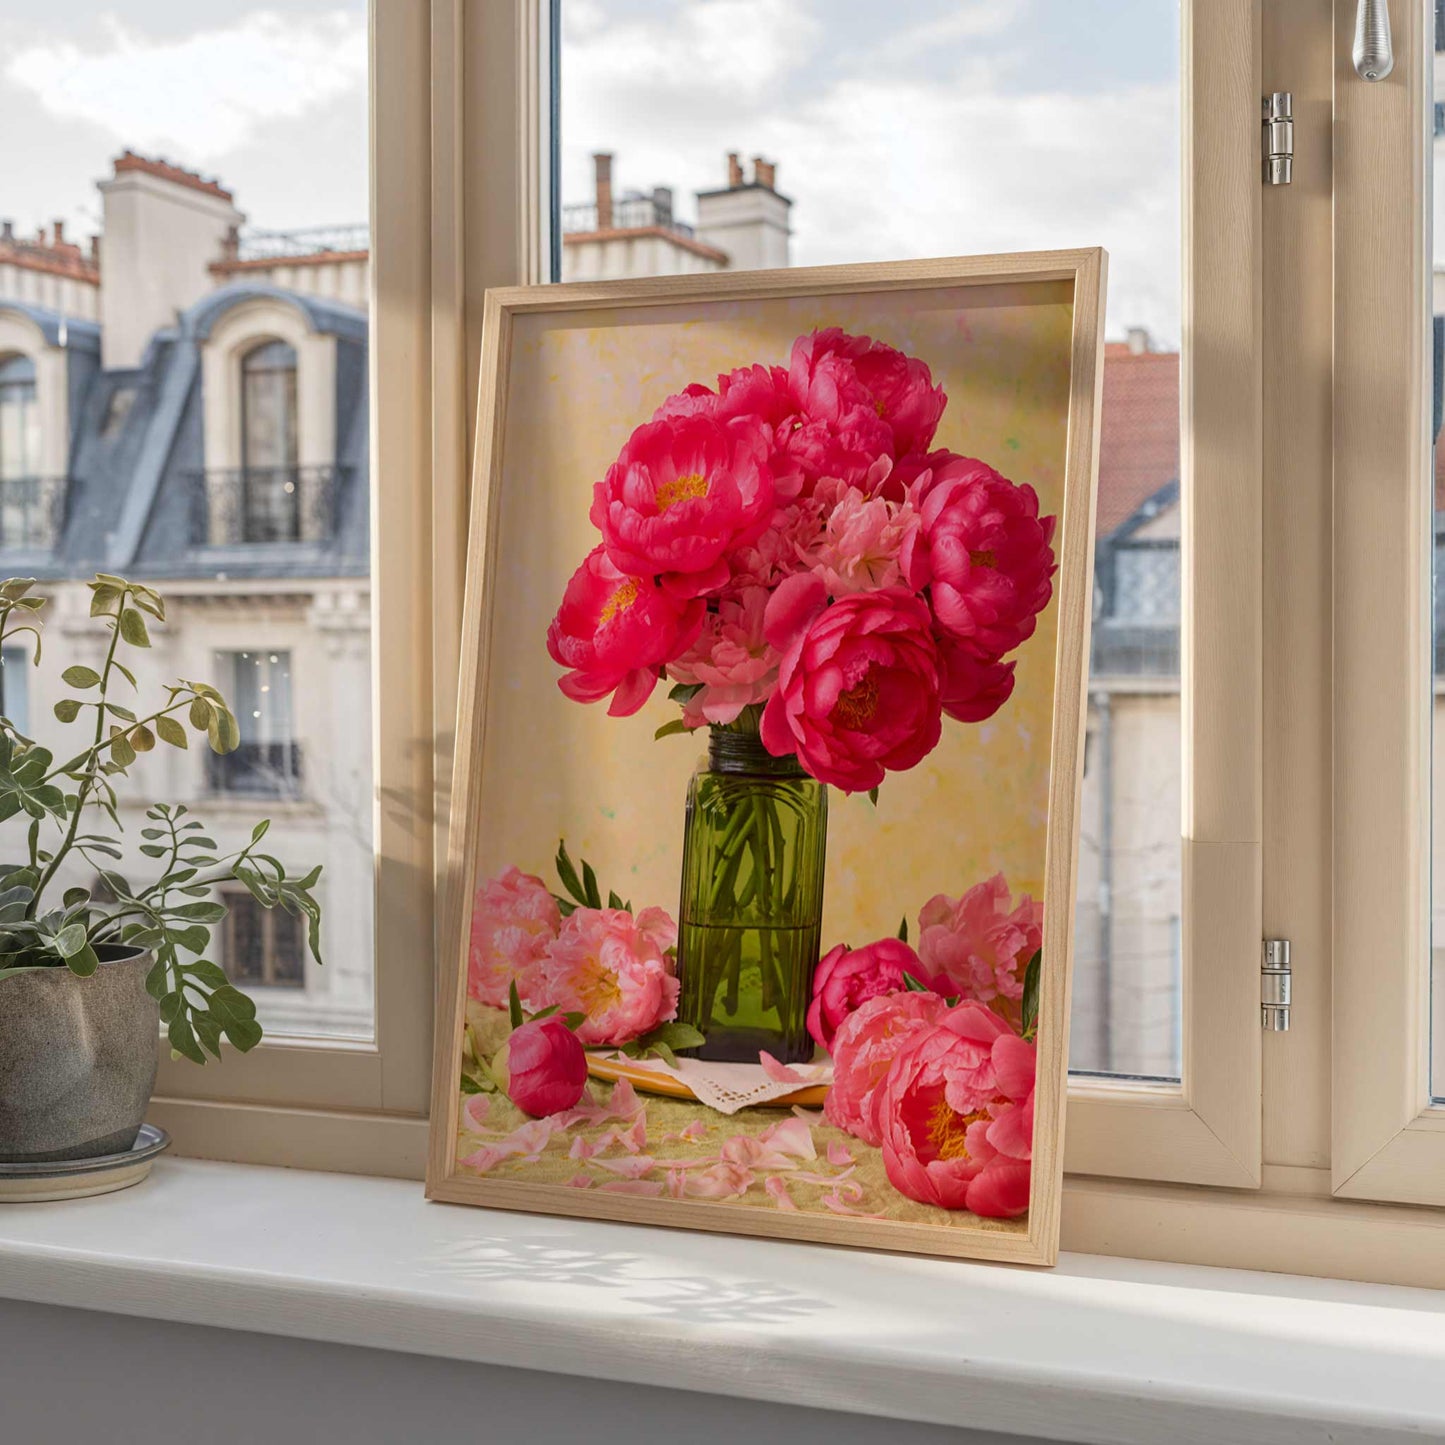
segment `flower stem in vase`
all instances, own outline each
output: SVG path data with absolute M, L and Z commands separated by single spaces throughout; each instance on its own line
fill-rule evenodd
M 687 806 L 679 934 L 680 1018 L 702 1032 L 706 1042 L 693 1052 L 702 1058 L 756 1062 L 761 1049 L 792 1063 L 809 1059 L 813 1047 L 805 1026 L 807 1003 L 819 951 L 826 824 L 826 789 L 791 758 L 775 758 L 763 749 L 754 729 L 713 729 L 709 758 L 691 780 Z

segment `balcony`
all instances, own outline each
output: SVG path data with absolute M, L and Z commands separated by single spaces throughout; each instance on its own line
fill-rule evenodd
M 213 794 L 257 798 L 295 798 L 301 795 L 302 761 L 300 744 L 293 742 L 277 742 L 263 743 L 242 741 L 234 751 L 224 754 L 208 753 L 206 757 L 208 790 Z
M 328 466 L 216 469 L 190 474 L 192 506 L 191 539 L 194 546 L 218 546 L 329 541 L 334 534 L 336 497 L 344 469 Z
M 659 227 L 689 240 L 695 236 L 694 227 L 673 218 L 670 199 L 651 196 L 630 196 L 613 201 L 610 225 L 600 226 L 596 204 L 573 204 L 562 207 L 562 234 L 592 233 L 601 230 L 630 230 Z
M 0 479 L 0 550 L 52 550 L 59 539 L 64 518 L 66 479 L 62 477 L 20 477 Z

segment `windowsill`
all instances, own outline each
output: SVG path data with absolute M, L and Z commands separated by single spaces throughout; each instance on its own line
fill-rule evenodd
M 66 1203 L 0 1206 L 0 1294 L 16 1299 L 748 1398 L 1079 1441 L 1217 1440 L 1275 1442 L 1329 1438 L 1414 1439 L 1445 1435 L 1445 1300 L 1429 1291 L 1066 1254 L 1053 1272 L 981 1265 L 427 1204 L 411 1182 L 163 1158 L 148 1183 L 119 1194 Z

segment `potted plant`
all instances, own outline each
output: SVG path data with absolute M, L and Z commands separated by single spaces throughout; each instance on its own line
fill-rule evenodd
M 228 907 L 214 898 L 217 885 L 237 881 L 262 905 L 306 916 L 310 948 L 318 963 L 320 909 L 313 892 L 322 869 L 297 877 L 260 848 L 269 825 L 260 821 L 244 848 L 224 854 L 183 804 L 148 806 L 140 851 L 157 866 L 151 882 L 133 882 L 114 867 L 122 860 L 117 787 L 139 755 L 161 744 L 187 749 L 189 728 L 218 754 L 238 746 L 239 726 L 221 694 L 210 684 L 180 680 L 164 687 L 164 700 L 144 713 L 122 701 L 138 690 L 124 651 L 150 647 L 146 618 L 165 620 L 164 599 L 150 587 L 101 573 L 90 584 L 90 613 L 111 633 L 100 671 L 76 663 L 61 676 L 72 693 L 53 706 L 58 721 L 84 730 L 75 752 L 61 760 L 6 718 L 0 696 L 0 1164 L 93 1158 L 132 1148 L 154 1085 L 159 1027 L 164 1024 L 172 1053 L 202 1064 L 221 1055 L 223 1041 L 245 1053 L 263 1036 L 253 1004 L 205 954 Z M 28 632 L 39 664 L 43 598 L 32 595 L 33 579 L 0 581 L 0 643 Z M 74 877 L 79 862 L 94 881 L 88 887 Z

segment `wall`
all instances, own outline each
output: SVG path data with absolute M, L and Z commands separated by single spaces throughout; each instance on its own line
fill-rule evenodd
M 116 1445 L 143 1445 L 182 1440 L 208 1445 L 334 1441 L 352 1445 L 392 1445 L 405 1441 L 527 1441 L 531 1445 L 584 1441 L 589 1445 L 635 1445 L 639 1441 L 685 1440 L 691 1445 L 785 1442 L 802 1445 L 1028 1445 L 1024 1438 L 907 1423 L 663 1389 L 653 1389 L 219 1329 L 210 1329 L 0 1300 L 0 1391 L 4 1440 L 29 1445 L 94 1438 Z

